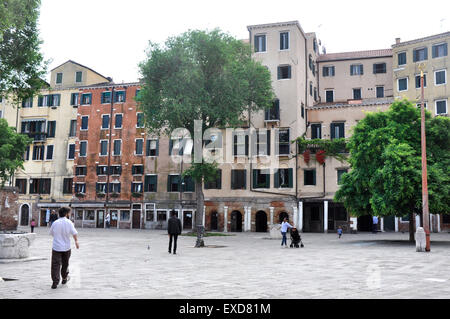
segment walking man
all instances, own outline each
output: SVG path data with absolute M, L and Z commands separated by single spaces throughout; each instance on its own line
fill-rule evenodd
M 377 216 L 373 216 L 373 228 L 372 232 L 375 233 L 377 233 L 378 229 L 378 218 Z
M 168 252 L 171 253 L 172 249 L 172 240 L 174 244 L 173 247 L 173 254 L 176 254 L 177 244 L 177 239 L 178 235 L 182 233 L 181 221 L 176 216 L 176 212 L 172 210 L 171 215 L 171 216 L 168 221 L 168 234 L 170 239 L 169 240 L 169 247 Z
M 59 219 L 53 222 L 49 234 L 53 236 L 52 258 L 51 263 L 51 276 L 53 283 L 51 287 L 52 289 L 56 289 L 60 281 L 60 274 L 62 278 L 62 284 L 66 284 L 68 280 L 70 280 L 68 268 L 71 251 L 71 244 L 70 237 L 73 236 L 76 248 L 79 249 L 77 234 L 77 232 L 72 221 L 68 218 L 70 213 L 70 208 L 66 207 L 59 208 Z

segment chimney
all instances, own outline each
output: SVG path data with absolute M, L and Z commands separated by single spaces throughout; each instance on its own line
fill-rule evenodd
M 401 42 L 401 38 L 396 38 L 395 40 L 397 45 L 398 44 Z

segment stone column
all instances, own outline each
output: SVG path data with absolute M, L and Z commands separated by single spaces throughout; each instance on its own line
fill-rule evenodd
M 433 225 L 433 218 L 434 214 L 429 214 L 429 221 L 430 233 L 432 233 L 434 228 Z
M 438 233 L 441 232 L 440 221 L 441 214 L 440 216 L 440 214 L 436 214 L 437 220 L 437 231 Z
M 192 214 L 192 230 L 195 231 L 196 221 L 195 223 L 196 219 L 196 213 L 197 213 L 195 209 Z
M 274 207 L 269 207 L 270 211 L 270 224 L 273 225 L 274 223 Z
M 224 206 L 224 231 L 225 233 L 228 232 L 228 207 L 226 206 Z
M 398 232 L 399 230 L 399 218 L 397 217 L 396 216 L 394 220 L 395 222 L 395 232 Z
M 156 223 L 157 221 L 157 212 L 156 207 L 155 205 L 153 212 L 154 212 L 153 217 L 153 222 Z
M 323 216 L 324 220 L 323 219 L 324 227 L 324 233 L 327 233 L 328 229 L 328 201 L 324 201 L 324 212 Z
M 357 231 L 357 224 L 358 220 L 357 217 L 350 217 L 350 221 L 352 222 L 351 226 L 352 230 Z
M 178 209 L 178 218 L 179 218 L 181 222 L 181 226 L 182 230 L 184 228 L 184 224 L 183 211 L 180 209 Z
M 203 218 L 202 223 L 203 227 L 205 227 L 205 223 L 206 213 L 206 206 L 204 206 L 203 209 Z
M 380 231 L 383 232 L 384 232 L 384 217 L 381 217 L 380 220 Z
M 298 204 L 299 223 L 299 227 L 298 228 L 301 233 L 303 230 L 303 203 L 301 200 Z
M 252 209 L 251 207 L 247 207 L 248 221 L 248 231 L 251 232 L 252 230 L 252 218 L 251 209 Z
M 244 210 L 244 214 L 243 229 L 244 232 L 247 232 L 248 219 L 247 212 L 247 208 L 245 205 Z
M 293 213 L 294 225 L 298 230 L 298 211 L 297 207 L 293 207 Z

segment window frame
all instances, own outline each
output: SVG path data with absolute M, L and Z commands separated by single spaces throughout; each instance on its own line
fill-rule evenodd
M 81 140 L 79 144 L 79 150 L 78 154 L 80 154 L 77 156 L 82 157 L 87 157 L 88 149 L 88 140 Z M 81 151 L 82 149 L 81 144 L 84 143 L 85 143 L 86 147 L 85 148 L 85 155 L 82 155 Z
M 265 33 L 259 33 L 254 35 L 254 52 L 257 53 L 266 53 L 267 51 L 267 34 Z M 264 38 L 263 47 L 264 45 L 264 50 L 258 50 L 263 48 L 259 48 L 259 42 L 258 40 L 258 45 L 257 47 L 257 43 L 256 39 L 260 37 L 262 37 Z
M 289 51 L 290 49 L 290 31 L 280 31 L 279 34 L 279 38 L 280 42 L 279 51 Z M 283 34 L 287 34 L 287 48 L 282 48 L 282 36 Z
M 435 86 L 442 86 L 447 84 L 447 69 L 442 69 L 438 70 L 435 70 L 434 73 L 434 82 Z M 444 83 L 437 84 L 437 73 L 439 73 L 440 72 L 444 72 Z
M 113 142 L 112 156 L 122 156 L 122 139 L 114 139 Z M 119 154 L 116 154 L 116 149 L 115 145 L 116 147 L 116 142 L 120 142 L 120 150 Z
M 397 91 L 400 92 L 407 92 L 409 89 L 409 77 L 401 77 L 403 78 L 398 78 L 397 81 Z M 404 90 L 400 90 L 400 80 L 403 80 L 406 79 L 406 89 Z
M 108 148 L 109 144 L 109 140 L 102 139 L 99 141 L 100 147 L 100 149 L 99 156 L 102 157 L 108 156 L 109 151 Z M 102 154 L 102 142 L 106 142 L 106 154 Z
M 440 115 L 447 115 L 448 113 L 448 100 L 446 99 L 441 99 L 439 100 L 435 100 L 435 113 L 437 116 Z M 445 105 L 446 111 L 445 113 L 437 113 L 438 102 L 442 102 L 445 101 Z

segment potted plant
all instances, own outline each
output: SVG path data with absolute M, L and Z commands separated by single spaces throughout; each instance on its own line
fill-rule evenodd
M 142 197 L 143 194 L 139 192 L 133 192 L 132 195 L 132 197 L 138 198 Z
M 83 193 L 76 193 L 75 196 L 79 198 L 84 198 L 85 196 L 85 194 Z
M 117 198 L 121 195 L 119 193 L 115 192 L 114 191 L 111 195 L 112 198 Z
M 99 198 L 103 198 L 107 195 L 103 192 L 97 192 L 97 197 Z

